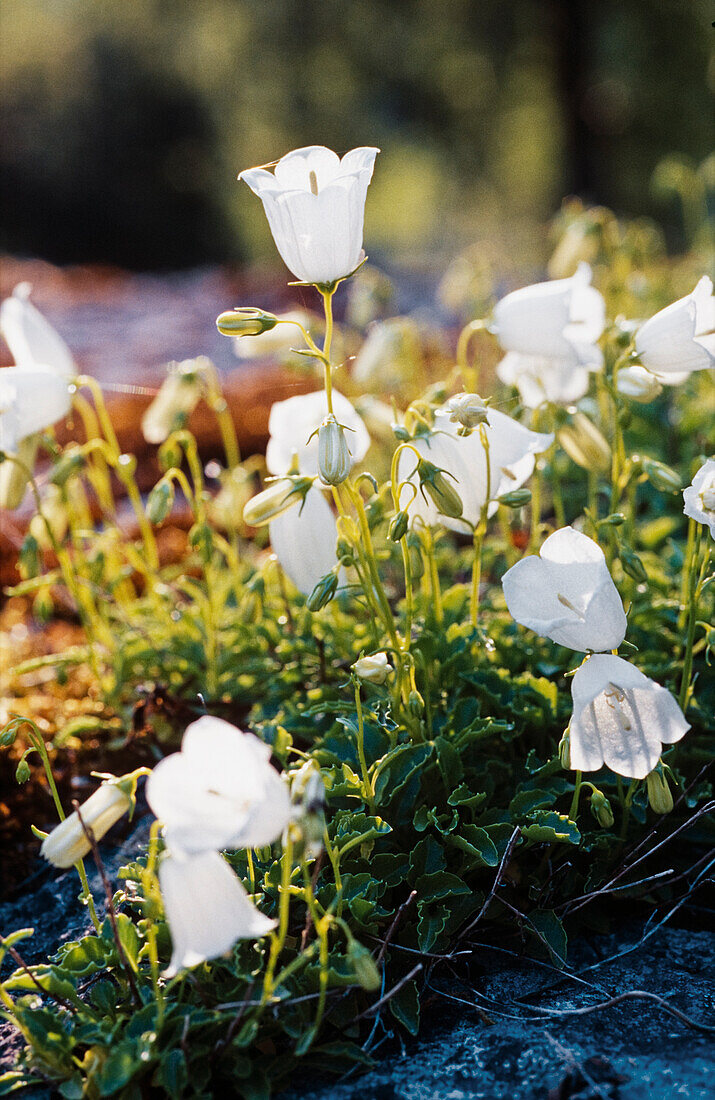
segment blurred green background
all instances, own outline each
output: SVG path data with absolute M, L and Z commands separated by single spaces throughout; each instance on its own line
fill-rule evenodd
M 406 260 L 448 254 L 482 235 L 498 234 L 504 249 L 521 247 L 570 192 L 630 215 L 648 214 L 662 222 L 674 248 L 682 244 L 682 214 L 674 199 L 651 185 L 653 170 L 666 153 L 700 163 L 712 147 L 712 11 L 706 0 L 233 0 L 2 0 L 0 11 L 0 250 L 59 262 L 104 261 L 135 269 L 162 270 L 216 262 L 276 259 L 258 201 L 236 179 L 237 172 L 305 144 L 324 143 L 341 152 L 361 143 L 382 147 L 370 196 L 366 244 Z

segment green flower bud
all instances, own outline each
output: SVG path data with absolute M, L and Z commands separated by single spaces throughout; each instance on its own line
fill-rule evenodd
M 220 333 L 230 337 L 251 336 L 257 336 L 274 328 L 278 322 L 278 318 L 274 315 L 253 307 L 241 307 L 236 309 L 222 312 L 216 320 L 216 325 Z
M 648 458 L 642 458 L 642 467 L 652 485 L 661 492 L 680 492 L 682 488 L 682 481 L 679 475 L 670 467 L 658 461 Z
M 405 426 L 397 424 L 392 424 L 392 430 L 395 437 L 399 442 L 406 442 L 410 440 L 410 434 L 408 430 Z
M 532 494 L 529 489 L 521 488 L 507 493 L 498 498 L 499 503 L 511 508 L 520 508 L 530 503 Z
M 347 957 L 358 983 L 368 991 L 374 991 L 381 987 L 381 975 L 370 951 L 351 936 L 347 948 Z
M 23 756 L 16 767 L 15 777 L 18 784 L 25 784 L 31 777 L 31 773 L 30 768 L 24 756 Z
M 618 512 L 620 513 L 613 513 L 600 521 L 600 524 L 617 527 L 622 525 L 625 521 L 625 514 Z
M 333 598 L 338 586 L 338 578 L 336 572 L 331 572 L 323 577 L 317 584 L 311 593 L 307 600 L 307 607 L 311 612 L 315 612 L 321 609 L 329 603 Z
M 345 481 L 349 474 L 351 467 L 351 459 L 344 428 L 331 413 L 323 421 L 318 430 L 318 466 L 320 477 L 325 484 L 332 485 L 338 485 Z
M 585 469 L 592 469 L 604 473 L 611 468 L 611 449 L 606 439 L 596 426 L 580 411 L 573 416 L 572 424 L 562 427 L 557 434 L 559 442 L 563 449 L 576 464 Z
M 408 530 L 409 517 L 407 510 L 401 510 L 396 513 L 390 523 L 388 531 L 388 538 L 393 542 L 397 543 L 405 536 Z
M 440 513 L 451 518 L 461 518 L 463 511 L 462 501 L 458 493 L 446 478 L 445 472 L 424 458 L 420 458 L 416 471 L 420 479 L 420 483 L 423 494 L 427 493 Z
M 609 801 L 600 790 L 596 789 L 592 793 L 590 801 L 591 811 L 594 817 L 600 826 L 604 828 L 611 828 L 614 824 L 614 816 Z
M 408 699 L 408 708 L 413 715 L 418 716 L 424 711 L 424 699 L 418 691 L 413 689 L 409 694 Z
M 14 742 L 17 735 L 17 726 L 13 723 L 9 723 L 0 733 L 0 747 L 10 747 Z
M 648 580 L 648 576 L 644 566 L 639 556 L 627 544 L 621 543 L 619 547 L 619 556 L 625 572 L 638 583 L 644 583 Z
M 190 530 L 188 534 L 189 545 L 197 551 L 203 563 L 207 565 L 210 560 L 213 552 L 213 532 L 207 523 L 196 523 Z
M 648 801 L 651 808 L 655 813 L 662 814 L 670 813 L 673 808 L 673 798 L 661 763 L 646 777 L 646 782 Z
M 24 539 L 18 557 L 18 569 L 23 580 L 38 576 L 41 570 L 41 558 L 38 540 L 29 532 Z
M 61 455 L 51 470 L 49 477 L 50 483 L 59 486 L 64 486 L 70 478 L 81 471 L 85 464 L 85 457 L 81 450 L 78 446 L 70 446 Z
M 564 769 L 569 770 L 571 769 L 570 751 L 570 730 L 567 728 L 564 732 L 558 746 L 558 754 L 561 765 Z
M 419 536 L 414 531 L 409 531 L 406 537 L 407 544 L 410 556 L 411 572 L 413 581 L 417 581 L 421 579 L 425 571 L 425 565 Z
M 172 510 L 175 497 L 173 480 L 162 478 L 153 488 L 149 495 L 147 503 L 147 515 L 152 525 L 158 525 L 164 522 Z
M 258 527 L 268 524 L 273 519 L 281 515 L 298 503 L 303 501 L 308 490 L 312 484 L 312 478 L 282 478 L 274 481 L 265 489 L 250 499 L 243 508 L 243 520 L 246 525 L 253 527 Z

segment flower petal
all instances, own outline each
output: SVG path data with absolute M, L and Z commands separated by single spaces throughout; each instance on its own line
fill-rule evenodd
M 310 595 L 319 580 L 333 569 L 336 563 L 337 526 L 332 512 L 321 491 L 312 487 L 308 492 L 302 508 L 293 507 L 270 523 L 269 528 L 271 546 L 283 570 L 297 588 L 306 596 Z

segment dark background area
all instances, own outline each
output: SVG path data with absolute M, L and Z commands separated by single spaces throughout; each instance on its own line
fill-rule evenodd
M 367 243 L 407 259 L 449 253 L 505 225 L 521 240 L 553 214 L 567 193 L 662 222 L 673 248 L 683 244 L 682 180 L 699 164 L 701 181 L 715 173 L 713 161 L 702 165 L 712 146 L 712 10 L 702 0 L 221 0 L 3 0 L 0 18 L 0 251 L 62 263 L 105 262 L 137 270 L 168 270 L 208 263 L 275 259 L 268 230 L 248 189 L 235 182 L 238 171 L 305 144 L 322 143 L 342 152 L 361 143 L 382 147 L 370 195 Z

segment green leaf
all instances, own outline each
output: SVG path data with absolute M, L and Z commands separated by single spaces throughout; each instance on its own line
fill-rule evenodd
M 459 831 L 452 834 L 449 838 L 449 843 L 463 851 L 478 863 L 491 867 L 497 866 L 499 859 L 499 855 L 496 846 L 485 830 L 475 825 L 463 824 Z
M 530 925 L 536 930 L 540 943 L 547 948 L 553 962 L 561 968 L 565 965 L 567 950 L 567 935 L 562 923 L 552 910 L 540 910 L 529 914 L 528 918 Z
M 175 1049 L 170 1051 L 163 1058 L 151 1081 L 153 1085 L 163 1089 L 171 1097 L 181 1097 L 188 1084 L 188 1071 L 183 1050 Z
M 509 813 L 512 818 L 516 818 L 523 817 L 531 813 L 535 810 L 551 806 L 554 800 L 554 795 L 550 792 L 538 789 L 532 790 L 523 790 L 516 794 L 509 806 Z
M 529 816 L 537 820 L 532 824 L 521 828 L 522 835 L 532 841 L 544 843 L 566 843 L 578 845 L 581 839 L 581 835 L 577 825 L 566 816 L 553 811 L 537 810 Z
M 416 982 L 411 980 L 395 993 L 388 1003 L 391 1013 L 400 1024 L 413 1036 L 417 1035 L 419 1029 L 420 1009 L 418 990 Z

